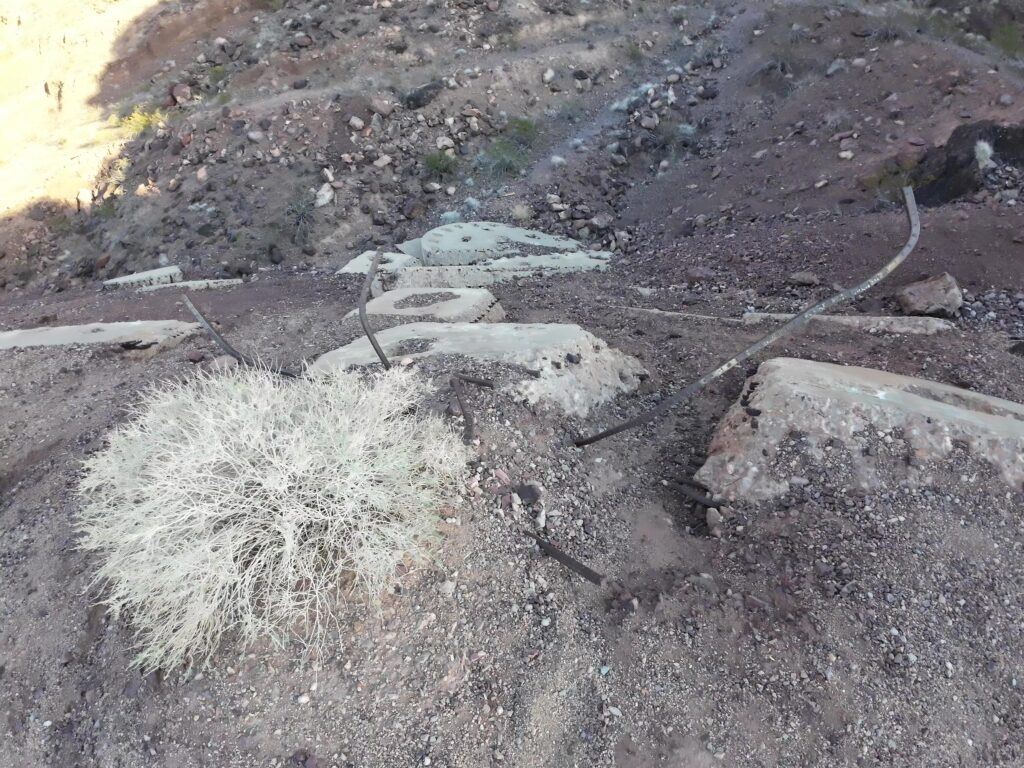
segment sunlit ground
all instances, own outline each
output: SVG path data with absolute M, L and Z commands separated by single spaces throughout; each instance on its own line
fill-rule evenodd
M 142 13 L 159 4 L 160 0 L 0 0 L 0 215 L 24 208 L 34 200 L 48 198 L 73 204 L 80 190 L 90 188 L 99 169 L 129 133 L 116 117 L 116 105 L 95 103 L 107 65 L 118 57 L 114 46 Z

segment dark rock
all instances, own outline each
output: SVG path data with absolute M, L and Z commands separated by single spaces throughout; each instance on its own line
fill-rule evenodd
M 963 302 L 962 294 L 954 278 L 949 273 L 945 273 L 904 286 L 895 294 L 904 313 L 910 315 L 940 315 L 950 317 L 955 316 Z
M 443 81 L 439 80 L 435 80 L 417 87 L 407 93 L 403 100 L 406 107 L 410 109 L 419 109 L 426 106 L 430 103 L 440 94 L 444 87 Z

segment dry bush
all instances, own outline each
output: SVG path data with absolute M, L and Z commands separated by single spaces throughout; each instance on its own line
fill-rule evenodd
M 139 651 L 136 662 L 145 669 L 168 668 L 184 662 L 206 663 L 225 633 L 235 632 L 245 645 L 259 638 L 298 639 L 307 650 L 316 650 L 336 625 L 340 603 L 354 590 L 375 599 L 392 583 L 398 562 L 421 559 L 437 532 L 438 512 L 452 497 L 465 468 L 466 450 L 439 417 L 416 410 L 428 385 L 415 374 L 397 370 L 365 379 L 346 373 L 288 382 L 264 370 L 245 369 L 220 376 L 209 375 L 156 387 L 145 395 L 127 423 L 111 432 L 107 448 L 88 460 L 80 491 L 84 503 L 79 524 L 82 547 L 98 556 L 98 579 L 114 614 L 127 613 L 134 625 Z

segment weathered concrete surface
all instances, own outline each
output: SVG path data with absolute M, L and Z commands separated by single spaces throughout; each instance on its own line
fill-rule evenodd
M 912 486 L 929 485 L 957 444 L 966 445 L 973 457 L 988 463 L 1013 487 L 1020 490 L 1024 481 L 1024 405 L 933 382 L 860 367 L 850 367 L 790 358 L 776 358 L 763 363 L 746 385 L 743 398 L 728 411 L 714 435 L 706 462 L 696 477 L 718 495 L 731 499 L 762 500 L 788 491 L 793 473 L 783 454 L 794 433 L 801 435 L 800 450 L 810 462 L 833 460 L 848 468 L 852 483 L 866 489 L 878 486 L 885 462 L 899 463 L 904 480 Z M 878 451 L 871 447 L 882 439 L 887 445 L 904 440 L 897 451 Z
M 174 288 L 193 291 L 200 290 L 209 290 L 230 287 L 242 284 L 244 281 L 238 277 L 231 279 L 221 279 L 193 280 L 180 282 L 145 285 L 137 289 L 141 292 L 150 292 L 170 288 Z
M 473 222 L 445 225 L 432 230 L 419 239 L 408 241 L 397 246 L 401 253 L 384 253 L 373 286 L 375 296 L 390 288 L 441 287 L 483 287 L 516 278 L 544 274 L 607 269 L 611 253 L 587 250 L 575 240 L 491 222 Z M 338 274 L 366 274 L 375 252 L 367 251 L 354 258 L 339 270 Z
M 161 284 L 179 283 L 183 278 L 183 274 L 180 268 L 176 266 L 170 266 L 122 276 L 103 281 L 103 285 L 110 288 L 127 287 L 137 287 Z
M 498 258 L 582 250 L 581 243 L 571 239 L 494 222 L 482 221 L 449 224 L 435 228 L 417 240 L 409 241 L 398 246 L 402 252 L 412 254 L 425 266 L 449 266 L 474 264 Z
M 398 288 L 429 287 L 439 288 L 460 287 L 481 287 L 496 284 L 517 278 L 529 277 L 537 275 L 607 270 L 610 253 L 582 251 L 518 257 L 498 258 L 485 263 L 462 266 L 413 266 L 398 272 L 393 285 Z
M 817 325 L 842 326 L 869 333 L 886 333 L 910 335 L 933 335 L 943 332 L 955 330 L 956 326 L 951 321 L 930 317 L 869 316 L 865 315 L 815 315 L 810 318 L 810 324 Z M 770 321 L 783 322 L 791 319 L 796 315 L 784 313 L 771 313 L 749 312 L 743 315 L 744 324 L 757 324 Z
M 531 404 L 542 402 L 553 406 L 567 414 L 585 416 L 595 406 L 611 399 L 620 393 L 635 389 L 644 370 L 639 361 L 610 347 L 603 341 L 576 325 L 566 324 L 510 324 L 433 323 L 421 322 L 389 328 L 377 334 L 376 338 L 390 359 L 417 358 L 429 355 L 461 355 L 480 360 L 509 364 L 523 368 L 523 379 L 508 386 L 507 390 L 524 398 Z M 314 362 L 310 369 L 313 374 L 334 369 L 374 364 L 377 358 L 367 339 L 363 337 L 342 348 L 326 353 Z
M 378 265 L 377 273 L 381 274 L 396 273 L 409 266 L 420 265 L 419 259 L 404 253 L 384 252 Z M 376 251 L 370 250 L 353 257 L 350 261 L 338 270 L 337 274 L 356 274 L 365 275 L 368 271 Z
M 367 314 L 406 317 L 428 317 L 439 322 L 499 322 L 505 318 L 505 313 L 498 300 L 490 291 L 478 288 L 453 288 L 440 291 L 428 289 L 410 288 L 389 291 L 366 303 Z M 357 317 L 358 309 L 349 312 L 345 318 Z
M 43 327 L 0 332 L 0 349 L 5 349 L 42 346 L 113 343 L 126 344 L 133 343 L 143 346 L 175 340 L 180 341 L 200 329 L 199 324 L 171 320 L 161 321 L 142 321 L 86 324 L 74 326 Z

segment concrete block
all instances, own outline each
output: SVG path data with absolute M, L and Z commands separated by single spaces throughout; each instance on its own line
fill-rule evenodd
M 108 288 L 135 287 L 182 282 L 183 274 L 180 268 L 176 266 L 169 266 L 122 276 L 103 281 L 103 285 Z
M 585 416 L 596 406 L 637 387 L 644 369 L 636 359 L 610 347 L 603 341 L 574 324 L 489 324 L 420 322 L 389 328 L 375 336 L 391 360 L 449 355 L 509 364 L 523 369 L 523 378 L 505 389 L 532 404 L 545 403 L 568 415 Z M 362 337 L 348 345 L 324 354 L 311 365 L 312 374 L 338 368 L 370 365 L 379 362 L 368 340 Z
M 170 320 L 160 321 L 140 321 L 105 323 L 95 323 L 72 326 L 43 327 L 0 332 L 0 349 L 81 344 L 126 344 L 133 343 L 143 346 L 175 340 L 180 341 L 200 329 L 199 324 Z

